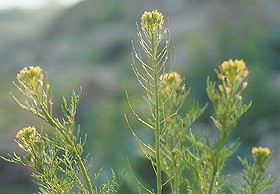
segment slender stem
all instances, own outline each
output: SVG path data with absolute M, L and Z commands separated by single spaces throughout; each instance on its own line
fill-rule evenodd
M 157 187 L 157 194 L 161 194 L 162 192 L 162 186 L 161 171 L 160 154 L 160 132 L 159 109 L 159 100 L 157 92 L 156 95 L 156 119 L 155 134 L 155 138 L 156 156 L 156 169 Z M 156 85 L 155 89 L 157 90 L 158 89 L 157 82 Z
M 212 192 L 215 180 L 215 173 L 214 170 L 212 176 L 210 186 L 208 193 L 209 194 L 213 193 Z
M 161 171 L 160 152 L 160 118 L 159 102 L 160 104 L 159 95 L 158 77 L 157 66 L 157 44 L 155 41 L 155 32 L 152 36 L 152 46 L 153 56 L 152 61 L 153 69 L 153 73 L 155 85 L 155 130 L 155 139 L 156 159 L 156 174 L 157 190 L 157 194 L 162 194 L 162 178 Z
M 46 121 L 48 123 L 53 127 L 59 130 L 63 128 L 63 126 L 56 122 L 54 120 L 51 116 L 48 111 L 43 104 L 39 99 L 37 94 L 35 90 L 34 92 L 35 94 L 33 96 L 41 109 L 42 110 L 45 117 L 45 118 L 38 114 L 35 115 L 39 116 L 42 119 Z
M 78 155 L 76 151 L 74 154 L 75 154 L 75 158 L 78 163 L 79 166 L 82 172 L 82 174 L 83 176 L 89 191 L 89 194 L 94 194 L 94 192 L 92 186 L 91 181 L 86 169 L 84 164 L 79 154 Z
M 176 154 L 172 154 L 173 164 L 173 165 L 175 168 L 175 175 L 174 173 L 172 188 L 173 186 L 172 194 L 180 194 L 180 175 L 176 160 L 175 155 Z M 174 145 L 173 146 L 174 148 Z
M 82 172 L 82 174 L 83 176 L 89 191 L 89 194 L 94 194 L 94 192 L 92 186 L 91 181 L 84 164 L 80 155 L 79 155 L 74 142 L 72 142 L 71 146 L 73 149 L 72 156 L 73 154 L 73 156 L 77 162 Z M 36 99 L 45 116 L 46 116 L 46 121 L 52 126 L 58 129 L 59 130 L 65 130 L 65 128 L 61 125 L 60 127 L 60 123 L 55 122 L 43 105 L 36 96 Z
M 174 179 L 175 179 L 174 182 L 175 187 L 174 194 L 180 194 L 180 186 L 178 174 L 177 170 L 179 169 L 176 169 L 176 173 Z
M 209 189 L 208 194 L 211 194 L 213 190 L 215 181 L 216 181 L 216 177 L 217 173 L 215 162 L 213 160 L 213 168 L 211 180 Z

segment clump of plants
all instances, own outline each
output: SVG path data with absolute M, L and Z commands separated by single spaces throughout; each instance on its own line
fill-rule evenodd
M 53 104 L 50 85 L 42 69 L 39 67 L 30 66 L 21 70 L 17 75 L 17 80 L 14 84 L 18 89 L 27 99 L 20 101 L 14 95 L 13 97 L 20 107 L 29 111 L 46 122 L 54 131 L 54 135 L 50 137 L 42 131 L 38 131 L 35 126 L 26 127 L 17 132 L 15 140 L 23 152 L 23 156 L 19 156 L 15 153 L 9 158 L 1 157 L 7 161 L 28 166 L 34 170 L 32 175 L 39 187 L 39 193 L 56 194 L 81 193 L 88 194 L 116 193 L 119 187 L 119 181 L 113 171 L 112 179 L 107 181 L 103 186 L 96 186 L 95 184 L 99 175 L 99 172 L 92 176 L 89 175 L 92 164 L 89 153 L 83 157 L 83 148 L 86 138 L 82 139 L 79 134 L 79 128 L 75 122 L 75 116 L 80 96 L 74 92 L 69 101 L 63 98 L 62 110 L 64 118 L 56 118 L 53 114 Z
M 171 55 L 169 47 L 170 41 L 170 34 L 168 28 L 164 24 L 164 15 L 156 10 L 150 12 L 144 12 L 141 18 L 141 25 L 138 29 L 138 35 L 141 48 L 144 56 L 133 47 L 133 58 L 132 67 L 139 82 L 146 92 L 145 101 L 149 115 L 147 118 L 140 116 L 129 103 L 133 113 L 139 121 L 154 133 L 154 144 L 150 145 L 144 142 L 139 138 L 134 129 L 130 127 L 139 148 L 146 158 L 151 161 L 156 177 L 156 189 L 150 189 L 142 185 L 146 192 L 159 194 L 163 193 L 163 187 L 170 187 L 172 194 L 186 193 L 193 194 L 210 194 L 225 193 L 225 189 L 231 188 L 232 193 L 239 192 L 249 194 L 254 194 L 261 193 L 270 189 L 274 179 L 264 174 L 272 157 L 269 149 L 260 147 L 252 149 L 254 161 L 251 165 L 247 160 L 239 158 L 245 168 L 238 185 L 239 186 L 227 184 L 223 170 L 226 161 L 237 149 L 239 145 L 239 141 L 231 141 L 230 136 L 233 129 L 237 124 L 239 119 L 249 108 L 252 103 L 244 104 L 242 100 L 242 95 L 248 84 L 247 79 L 249 72 L 245 63 L 243 60 L 229 60 L 222 63 L 215 71 L 218 79 L 217 83 L 212 81 L 208 76 L 206 90 L 209 98 L 214 107 L 215 113 L 211 118 L 219 133 L 219 137 L 214 140 L 204 137 L 198 136 L 190 127 L 201 115 L 204 111 L 206 106 L 201 107 L 195 102 L 191 109 L 183 114 L 181 108 L 185 102 L 190 91 L 183 82 L 181 75 L 173 70 L 172 58 L 169 67 L 167 63 Z M 164 173 L 167 178 L 163 178 Z
M 164 15 L 156 10 L 149 12 L 145 11 L 141 18 L 141 22 L 137 33 L 142 52 L 137 51 L 133 43 L 133 53 L 132 68 L 140 84 L 146 92 L 145 96 L 146 114 L 142 116 L 136 112 L 127 92 L 128 103 L 134 116 L 148 129 L 152 132 L 154 139 L 152 144 L 146 143 L 138 137 L 137 133 L 129 123 L 129 116 L 125 115 L 126 120 L 140 151 L 151 162 L 156 178 L 156 188 L 152 189 L 145 186 L 138 181 L 140 185 L 138 189 L 139 193 L 162 194 L 165 187 L 170 189 L 170 193 L 175 194 L 185 193 L 192 194 L 209 194 L 228 193 L 259 194 L 272 189 L 272 185 L 275 180 L 265 173 L 272 158 L 272 154 L 269 148 L 257 147 L 252 148 L 252 162 L 238 157 L 244 168 L 240 178 L 234 183 L 229 183 L 226 176 L 223 172 L 227 159 L 234 154 L 240 144 L 238 140 L 234 141 L 230 139 L 232 131 L 240 119 L 250 107 L 252 103 L 243 103 L 242 96 L 248 84 L 247 80 L 249 72 L 244 61 L 239 59 L 225 61 L 216 70 L 217 82 L 213 82 L 208 76 L 206 90 L 209 98 L 214 108 L 215 114 L 211 118 L 217 130 L 219 136 L 215 139 L 211 139 L 206 136 L 202 136 L 191 130 L 191 126 L 204 112 L 207 106 L 200 106 L 196 101 L 188 111 L 183 110 L 182 106 L 188 102 L 187 97 L 190 91 L 186 86 L 181 75 L 173 70 L 172 54 L 169 47 L 170 41 L 170 33 L 164 22 Z M 90 169 L 92 165 L 89 154 L 84 157 L 83 148 L 86 139 L 79 136 L 79 128 L 75 122 L 75 117 L 80 95 L 74 92 L 68 102 L 64 97 L 62 106 L 63 118 L 57 118 L 52 114 L 53 104 L 50 85 L 43 70 L 39 67 L 30 66 L 21 70 L 17 75 L 17 81 L 14 86 L 27 98 L 21 102 L 17 97 L 13 96 L 20 107 L 29 111 L 49 124 L 54 129 L 54 135 L 50 136 L 42 130 L 38 131 L 35 126 L 25 127 L 16 134 L 16 141 L 23 152 L 22 157 L 15 153 L 8 158 L 2 157 L 6 161 L 17 163 L 31 167 L 34 171 L 33 176 L 39 187 L 39 193 L 83 193 L 87 194 L 118 193 L 120 181 L 112 170 L 112 178 L 101 186 L 95 186 L 100 172 L 92 176 Z

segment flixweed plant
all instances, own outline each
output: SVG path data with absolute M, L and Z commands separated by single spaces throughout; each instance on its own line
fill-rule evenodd
M 227 193 L 260 194 L 268 190 L 272 191 L 275 179 L 265 173 L 272 159 L 272 152 L 269 148 L 257 147 L 252 147 L 252 162 L 246 158 L 237 157 L 245 168 L 239 177 L 234 181 L 227 181 L 228 176 L 223 171 L 228 158 L 234 154 L 240 144 L 238 140 L 232 141 L 231 134 L 238 121 L 250 107 L 252 103 L 243 103 L 242 96 L 248 84 L 247 80 L 249 72 L 244 61 L 239 59 L 225 61 L 215 70 L 218 82 L 213 82 L 208 76 L 206 91 L 216 114 L 210 118 L 217 129 L 217 137 L 211 139 L 191 129 L 192 124 L 202 115 L 208 105 L 200 106 L 198 102 L 194 102 L 187 111 L 183 110 L 184 104 L 189 103 L 187 99 L 190 90 L 184 83 L 184 78 L 172 68 L 174 61 L 169 47 L 170 43 L 170 33 L 164 21 L 164 15 L 156 10 L 150 12 L 145 11 L 141 18 L 141 24 L 137 25 L 139 41 L 142 51 L 138 51 L 132 42 L 133 53 L 132 62 L 132 68 L 140 84 L 147 93 L 144 97 L 146 108 L 144 116 L 138 114 L 126 91 L 128 102 L 133 115 L 151 132 L 154 138 L 152 143 L 147 143 L 138 137 L 137 132 L 129 122 L 130 117 L 125 115 L 126 120 L 139 149 L 150 162 L 156 176 L 156 188 L 148 188 L 135 177 L 139 186 L 136 190 L 140 193 L 161 194 L 165 193 L 180 194 L 212 194 Z M 15 141 L 22 150 L 23 156 L 14 153 L 8 157 L 0 157 L 9 162 L 18 163 L 33 169 L 33 176 L 39 187 L 39 193 L 58 194 L 78 193 L 89 194 L 109 194 L 118 193 L 121 180 L 112 170 L 112 178 L 100 186 L 95 186 L 100 172 L 92 176 L 90 170 L 93 164 L 89 154 L 85 156 L 83 148 L 86 138 L 80 137 L 79 128 L 75 122 L 75 118 L 80 95 L 74 92 L 68 102 L 64 97 L 62 106 L 63 118 L 58 118 L 53 115 L 53 104 L 51 88 L 46 75 L 40 67 L 29 66 L 22 69 L 17 75 L 17 80 L 14 84 L 26 99 L 22 101 L 14 95 L 13 97 L 20 107 L 27 110 L 47 123 L 53 130 L 52 135 L 48 135 L 42 130 L 38 131 L 35 126 L 25 127 L 18 132 Z
M 242 95 L 248 84 L 247 79 L 249 72 L 244 60 L 229 60 L 224 62 L 215 70 L 218 82 L 212 82 L 208 76 L 206 90 L 209 98 L 214 107 L 215 115 L 211 117 L 219 135 L 215 140 L 199 136 L 196 132 L 191 130 L 190 126 L 198 119 L 205 110 L 206 106 L 201 107 L 197 102 L 189 110 L 182 114 L 181 107 L 185 102 L 190 91 L 185 85 L 182 76 L 173 70 L 172 53 L 169 48 L 170 42 L 170 33 L 164 22 L 164 15 L 156 10 L 149 12 L 145 11 L 141 18 L 141 27 L 137 25 L 139 42 L 143 52 L 137 50 L 133 42 L 132 68 L 140 84 L 146 92 L 145 101 L 148 115 L 142 116 L 136 112 L 127 94 L 129 104 L 133 113 L 141 123 L 153 132 L 154 140 L 152 144 L 146 143 L 139 137 L 133 127 L 129 126 L 140 150 L 151 163 L 156 177 L 156 188 L 151 190 L 138 181 L 141 186 L 139 193 L 143 191 L 152 194 L 161 194 L 167 190 L 163 187 L 170 188 L 172 194 L 186 193 L 193 194 L 205 194 L 232 193 L 259 194 L 270 189 L 274 179 L 264 173 L 272 158 L 269 148 L 252 148 L 253 164 L 248 163 L 247 159 L 239 159 L 244 167 L 244 171 L 236 184 L 228 184 L 223 171 L 226 160 L 234 154 L 240 144 L 238 140 L 232 141 L 230 136 L 239 119 L 249 108 L 252 104 L 243 104 Z M 129 125 L 128 117 L 125 117 Z
M 53 103 L 51 93 L 51 88 L 48 82 L 46 75 L 40 67 L 30 66 L 21 70 L 17 75 L 17 82 L 13 83 L 26 98 L 22 103 L 17 97 L 13 97 L 20 107 L 29 111 L 49 124 L 54 130 L 55 135 L 51 137 L 44 133 L 43 130 L 39 131 L 33 126 L 26 127 L 17 132 L 15 140 L 23 152 L 23 156 L 19 156 L 15 152 L 9 158 L 1 157 L 7 161 L 28 166 L 34 170 L 32 175 L 39 187 L 39 193 L 54 194 L 85 193 L 83 194 L 112 194 L 117 193 L 119 186 L 117 177 L 113 171 L 112 179 L 107 181 L 103 186 L 94 186 L 99 174 L 97 172 L 93 178 L 89 174 L 92 163 L 90 155 L 86 155 L 86 157 L 82 158 L 83 150 L 83 146 L 85 142 L 79 135 L 79 128 L 76 126 L 75 119 L 76 112 L 80 96 L 74 92 L 71 97 L 69 102 L 63 97 L 62 111 L 65 117 L 60 119 L 53 116 Z

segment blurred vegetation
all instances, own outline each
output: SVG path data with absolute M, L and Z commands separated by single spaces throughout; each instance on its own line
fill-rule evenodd
M 126 180 L 120 193 L 135 193 L 132 186 L 136 183 L 128 166 L 128 161 L 134 169 L 134 173 L 151 185 L 156 184 L 150 179 L 153 175 L 151 166 L 138 152 L 129 129 L 125 122 L 123 114 L 130 112 L 124 93 L 125 88 L 130 91 L 130 98 L 134 99 L 133 104 L 139 104 L 139 112 L 141 108 L 140 100 L 143 91 L 139 91 L 135 86 L 137 81 L 134 77 L 130 66 L 131 58 L 131 39 L 137 39 L 135 21 L 139 22 L 142 12 L 147 9 L 151 10 L 155 8 L 162 11 L 169 20 L 169 26 L 171 33 L 171 46 L 176 48 L 175 69 L 184 74 L 187 87 L 192 88 L 189 100 L 197 99 L 202 104 L 208 101 L 205 89 L 207 75 L 213 76 L 213 69 L 229 58 L 243 59 L 247 62 L 250 73 L 248 88 L 244 95 L 244 101 L 253 100 L 253 105 L 234 131 L 234 135 L 241 138 L 243 146 L 239 148 L 238 153 L 242 157 L 249 152 L 253 146 L 263 145 L 275 150 L 271 171 L 277 179 L 279 189 L 279 174 L 280 168 L 276 161 L 280 158 L 280 126 L 280 5 L 277 0 L 259 1 L 238 1 L 226 3 L 228 1 L 202 1 L 181 0 L 150 3 L 146 1 L 91 0 L 81 2 L 71 8 L 49 7 L 36 10 L 9 10 L 0 12 L 0 76 L 0 146 L 1 156 L 16 149 L 16 144 L 13 140 L 17 131 L 21 128 L 32 124 L 41 125 L 40 121 L 18 107 L 9 94 L 17 92 L 12 83 L 17 73 L 22 67 L 32 65 L 40 65 L 48 72 L 54 91 L 53 96 L 58 105 L 62 100 L 59 96 L 69 96 L 73 89 L 78 91 L 80 86 L 84 87 L 78 111 L 77 121 L 81 126 L 82 134 L 89 134 L 86 146 L 87 152 L 91 152 L 94 158 L 94 168 L 98 169 L 104 165 L 103 177 L 109 177 L 113 167 L 119 174 L 126 169 Z M 0 193 L 6 194 L 15 193 L 20 194 L 36 192 L 36 188 L 29 176 L 31 170 L 5 163 L 1 159 L 0 164 Z M 213 127 L 210 123 L 209 116 L 213 111 L 210 105 L 198 124 L 193 129 L 204 129 L 204 133 L 211 134 Z M 136 121 L 130 125 L 136 126 L 140 136 L 148 141 L 150 136 L 140 128 Z M 237 159 L 231 158 L 232 168 L 227 170 L 232 172 L 239 169 L 240 164 Z M 56 107 L 55 114 L 60 114 L 60 107 Z

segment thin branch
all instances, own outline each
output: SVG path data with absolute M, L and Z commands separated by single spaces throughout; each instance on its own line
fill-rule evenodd
M 143 155 L 148 159 L 152 158 L 146 153 L 145 153 L 140 144 L 140 143 L 146 148 L 154 154 L 155 152 L 152 148 L 145 143 L 139 138 L 130 125 L 127 117 L 125 113 L 125 119 L 129 128 L 131 131 L 133 135 L 135 140 L 136 140 L 137 145 Z
M 128 93 L 126 90 L 126 95 L 128 102 L 130 108 L 133 113 L 139 121 L 148 127 L 152 129 L 154 129 L 154 127 L 153 126 L 149 124 L 138 116 L 138 115 L 134 110 L 131 104 L 129 98 Z

